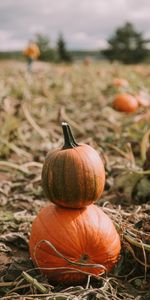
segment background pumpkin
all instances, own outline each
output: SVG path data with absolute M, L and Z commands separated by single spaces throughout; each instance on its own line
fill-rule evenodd
M 149 107 L 150 105 L 150 103 L 149 98 L 145 97 L 144 96 L 139 94 L 140 95 L 135 95 L 135 97 L 139 105 L 140 106 L 145 107 Z
M 135 112 L 137 110 L 138 106 L 138 102 L 136 98 L 131 95 L 127 93 L 123 93 L 121 94 L 117 94 L 114 99 L 113 104 L 114 108 L 119 111 L 131 113 L 129 112 Z
M 72 209 L 65 209 L 51 203 L 48 207 L 43 208 L 34 221 L 32 227 L 29 246 L 30 246 L 30 253 L 33 261 L 41 268 L 54 268 L 53 270 L 49 269 L 42 269 L 42 272 L 48 276 L 53 282 L 64 282 L 68 283 L 73 282 L 75 283 L 83 281 L 87 279 L 87 275 L 76 271 L 79 270 L 97 275 L 101 273 L 105 270 L 110 271 L 118 259 L 120 248 L 120 241 L 119 236 L 110 218 L 96 205 L 91 205 L 86 208 L 76 210 Z M 50 241 L 55 248 L 65 257 L 73 262 L 85 264 L 86 266 L 73 265 L 71 264 L 55 252 L 46 241 Z M 86 264 L 99 264 L 105 267 L 92 266 L 88 267 Z
M 42 183 L 43 189 L 48 199 L 57 204 L 64 207 L 77 208 L 81 208 L 86 206 L 92 203 L 99 198 L 103 191 L 105 182 L 105 172 L 102 160 L 99 155 L 91 146 L 84 144 L 77 144 L 72 135 L 69 125 L 66 123 L 62 123 L 62 125 L 64 136 L 64 145 L 61 149 L 57 149 L 49 152 L 46 158 L 43 166 L 42 175 Z
M 127 80 L 123 78 L 114 78 L 112 85 L 115 87 L 124 87 L 125 88 L 129 86 L 129 84 Z

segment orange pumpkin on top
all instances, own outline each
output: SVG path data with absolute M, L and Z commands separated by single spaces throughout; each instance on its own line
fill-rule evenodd
M 75 141 L 70 128 L 68 124 L 62 121 L 62 125 L 64 137 L 64 144 L 61 148 L 50 151 L 47 155 L 43 165 L 42 176 L 42 184 L 45 194 L 50 201 L 54 203 L 63 207 L 70 208 L 81 208 L 89 205 L 96 201 L 101 195 L 104 189 L 105 181 L 105 171 L 102 159 L 95 149 L 94 149 L 89 145 L 83 144 L 79 144 Z

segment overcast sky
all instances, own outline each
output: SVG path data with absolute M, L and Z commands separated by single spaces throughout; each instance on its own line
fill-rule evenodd
M 36 32 L 48 35 L 51 41 L 51 45 L 54 45 L 60 31 L 64 34 L 65 40 L 69 49 L 98 49 L 106 46 L 106 40 L 118 26 L 123 25 L 125 21 L 130 21 L 134 24 L 136 29 L 144 33 L 145 37 L 150 38 L 150 0 L 53 0 L 0 0 L 0 50 L 23 49 L 28 40 L 34 38 Z

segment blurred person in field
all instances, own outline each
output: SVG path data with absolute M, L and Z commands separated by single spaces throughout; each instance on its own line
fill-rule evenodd
M 27 68 L 30 73 L 32 70 L 33 61 L 35 61 L 40 55 L 40 51 L 38 46 L 35 42 L 31 41 L 29 41 L 28 45 L 23 52 L 23 53 L 27 60 Z

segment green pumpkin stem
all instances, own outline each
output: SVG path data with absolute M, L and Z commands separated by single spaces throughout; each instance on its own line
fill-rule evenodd
M 72 148 L 79 146 L 76 142 L 74 138 L 69 125 L 67 124 L 69 123 L 63 122 L 62 121 L 62 126 L 64 137 L 64 144 L 63 149 L 67 149 Z

